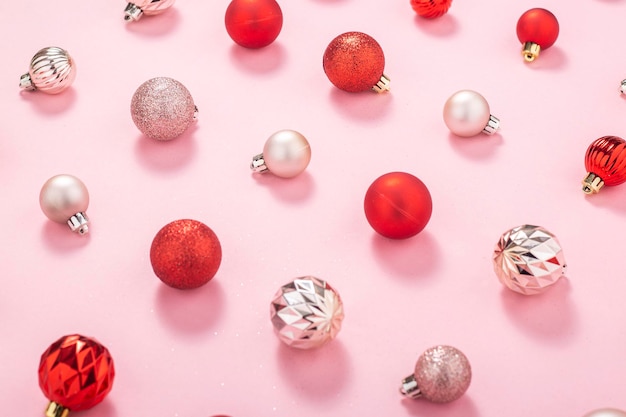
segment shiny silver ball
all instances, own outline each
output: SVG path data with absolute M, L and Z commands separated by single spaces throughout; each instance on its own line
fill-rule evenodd
M 76 66 L 73 60 L 67 51 L 58 47 L 49 47 L 39 50 L 33 57 L 30 64 L 29 72 L 21 76 L 20 83 L 21 88 L 29 91 L 38 90 L 48 94 L 58 94 L 70 87 L 74 80 L 76 75 Z
M 67 223 L 71 230 L 83 234 L 88 233 L 88 220 L 85 213 L 89 205 L 89 193 L 84 183 L 75 176 L 66 174 L 57 175 L 47 180 L 42 187 L 39 198 L 40 207 L 45 215 L 51 220 L 58 223 Z

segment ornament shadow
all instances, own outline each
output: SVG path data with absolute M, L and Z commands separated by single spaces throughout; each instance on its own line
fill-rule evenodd
M 83 417 L 117 417 L 118 415 L 116 408 L 115 410 L 114 402 L 107 398 L 101 402 L 101 403 L 94 407 L 90 409 L 82 411 L 80 414 Z
M 467 158 L 478 161 L 484 161 L 493 158 L 499 146 L 503 144 L 503 137 L 498 133 L 491 135 L 480 134 L 474 137 L 461 137 L 449 132 L 448 140 L 455 151 Z
M 416 26 L 423 32 L 429 35 L 439 37 L 445 37 L 453 35 L 458 32 L 459 26 L 458 20 L 452 15 L 447 13 L 440 17 L 433 19 L 429 19 L 416 15 L 414 21 Z
M 197 144 L 194 135 L 197 128 L 197 123 L 193 123 L 181 136 L 169 141 L 160 141 L 149 138 L 142 134 L 136 139 L 135 153 L 142 166 L 158 171 L 174 171 L 178 170 L 189 163 L 195 155 L 197 150 Z
M 218 281 L 212 281 L 199 288 L 188 290 L 178 290 L 159 283 L 155 299 L 155 309 L 161 322 L 174 331 L 178 333 L 191 334 L 204 332 L 214 327 L 222 318 L 225 301 L 224 292 Z
M 180 14 L 175 8 L 171 8 L 159 15 L 147 16 L 143 16 L 140 20 L 132 22 L 127 22 L 123 20 L 123 15 L 122 13 L 120 19 L 126 27 L 126 30 L 135 34 L 149 38 L 170 33 L 180 25 Z
M 479 417 L 480 415 L 474 403 L 469 395 L 467 393 L 457 400 L 449 403 L 441 404 L 433 403 L 423 399 L 418 399 L 404 398 L 401 400 L 404 408 L 405 408 L 409 415 L 423 417 Z
M 568 61 L 567 56 L 562 49 L 557 46 L 553 46 L 549 49 L 541 52 L 538 58 L 534 61 L 530 63 L 523 63 L 528 67 L 533 70 L 559 70 L 564 69 L 567 65 Z
M 276 352 L 279 372 L 282 377 L 287 380 L 289 386 L 293 391 L 294 395 L 315 402 L 318 406 L 322 405 L 332 408 L 333 403 L 340 400 L 338 394 L 351 378 L 351 372 L 350 355 L 338 338 L 317 349 L 304 350 L 291 348 L 280 342 Z
M 58 94 L 52 95 L 36 91 L 20 91 L 20 95 L 22 99 L 29 102 L 37 112 L 43 115 L 55 115 L 63 112 L 73 107 L 77 97 L 76 92 L 73 87 L 69 87 L 68 89 Z
M 66 224 L 61 224 L 51 221 L 46 221 L 42 228 L 42 239 L 46 246 L 56 252 L 60 253 L 72 251 L 86 246 L 89 242 L 91 238 L 90 232 L 82 236 L 77 233 L 71 231 Z
M 428 231 L 424 231 L 411 238 L 399 240 L 389 239 L 375 233 L 372 236 L 371 244 L 373 256 L 384 269 L 388 271 L 392 278 L 412 284 L 426 284 L 435 278 L 437 270 L 441 262 L 441 252 L 437 242 Z
M 542 342 L 562 346 L 572 342 L 578 332 L 578 321 L 575 309 L 569 297 L 571 285 L 567 277 L 562 277 L 554 285 L 543 293 L 529 296 L 519 294 L 503 286 L 501 293 L 501 299 L 504 309 L 510 321 L 529 336 Z
M 619 187 L 604 187 L 597 195 L 585 195 L 584 197 L 587 202 L 593 206 L 612 210 L 621 215 L 626 215 L 626 194 Z
M 364 122 L 377 122 L 384 119 L 390 112 L 392 105 L 392 91 L 381 93 L 376 93 L 372 91 L 367 91 L 356 93 L 346 92 L 334 87 L 330 91 L 330 100 L 337 112 L 351 119 L 355 119 Z
M 274 71 L 283 66 L 286 58 L 285 49 L 279 42 L 274 42 L 266 47 L 255 49 L 251 49 L 243 47 L 237 44 L 232 45 L 230 51 L 230 58 L 237 68 L 245 72 L 256 74 L 266 73 Z
M 298 204 L 309 200 L 315 191 L 315 183 L 313 177 L 306 171 L 293 178 L 284 178 L 278 177 L 270 173 L 260 174 L 252 174 L 257 183 L 267 187 L 275 197 L 286 203 Z

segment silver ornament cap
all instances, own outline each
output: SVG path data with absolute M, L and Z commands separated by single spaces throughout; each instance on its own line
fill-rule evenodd
M 340 330 L 344 315 L 343 304 L 339 295 L 326 281 L 312 276 L 303 276 L 296 279 L 280 288 L 272 299 L 270 307 L 270 317 L 278 338 L 287 345 L 295 348 L 308 349 L 320 347 L 334 338 Z
M 20 76 L 20 88 L 30 91 L 38 90 L 48 94 L 58 94 L 70 87 L 76 76 L 76 66 L 72 58 L 66 50 L 58 47 L 47 47 L 38 51 L 31 60 L 29 72 Z
M 567 269 L 562 248 L 556 237 L 543 227 L 531 225 L 522 225 L 513 228 L 502 234 L 494 249 L 493 258 L 493 264 L 495 272 L 501 283 L 513 291 L 527 295 L 539 294 L 557 282 Z
M 457 348 L 445 345 L 439 345 L 425 350 L 417 360 L 413 374 L 401 381 L 400 393 L 411 398 L 423 398 L 436 403 L 445 403 L 453 401 L 461 397 L 467 390 L 470 384 L 472 375 L 470 363 L 465 355 Z

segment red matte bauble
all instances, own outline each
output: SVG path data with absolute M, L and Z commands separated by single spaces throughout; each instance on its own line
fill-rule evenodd
M 243 47 L 255 49 L 264 47 L 272 43 L 277 37 L 282 29 L 283 19 L 282 11 L 278 3 L 274 0 L 233 0 L 229 5 L 226 11 L 225 18 L 225 23 L 226 29 L 229 35 L 235 42 Z
M 583 191 L 587 194 L 597 193 L 603 185 L 614 186 L 626 182 L 626 141 L 620 137 L 614 136 L 605 136 L 597 139 L 591 143 L 586 152 L 584 161 L 587 172 L 587 176 L 583 182 Z
M 38 372 L 39 385 L 45 395 L 51 402 L 50 407 L 57 409 L 67 409 L 71 411 L 78 411 L 88 409 L 100 403 L 111 390 L 115 375 L 113 360 L 107 348 L 102 345 L 94 339 L 76 334 L 62 337 L 55 342 L 42 354 Z
M 419 16 L 426 18 L 436 18 L 441 16 L 445 14 L 449 9 L 453 0 L 411 0 L 410 2 L 413 9 Z
M 403 239 L 411 237 L 417 234 L 425 228 L 432 214 L 432 199 L 429 191 L 423 182 L 413 175 L 402 172 L 393 172 L 382 175 L 372 183 L 366 193 L 364 203 L 365 216 L 374 230 L 383 236 L 394 239 Z
M 533 8 L 522 14 L 517 23 L 517 36 L 521 43 L 532 42 L 538 44 L 543 49 L 547 49 L 555 43 L 559 33 L 559 24 L 555 16 L 548 10 L 541 8 Z
M 191 289 L 199 287 L 205 284 L 213 278 L 220 266 L 222 255 L 221 245 L 215 233 L 206 225 L 196 220 L 184 219 L 171 222 L 162 228 L 156 235 L 153 240 L 150 251 L 150 259 L 154 272 L 160 280 L 171 287 L 179 289 Z
M 340 35 L 332 40 L 325 51 L 323 58 L 323 68 L 328 78 L 337 88 L 349 92 L 358 92 L 370 90 L 380 81 L 384 71 L 385 61 L 383 50 L 376 40 L 364 33 L 358 32 L 348 32 Z

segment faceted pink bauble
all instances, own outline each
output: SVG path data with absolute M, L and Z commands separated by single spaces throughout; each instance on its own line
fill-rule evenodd
M 461 397 L 466 391 L 470 385 L 472 373 L 470 364 L 466 356 L 459 350 L 451 346 L 435 346 L 425 351 L 419 358 L 415 366 L 414 377 L 422 397 L 430 401 L 438 403 L 444 403 L 453 401 Z
M 165 77 L 159 77 L 148 80 L 137 89 L 132 98 L 131 105 L 131 114 L 133 121 L 139 130 L 149 138 L 166 141 L 176 138 L 186 130 L 195 119 L 196 107 L 190 93 L 184 85 L 173 79 Z
M 537 294 L 544 291 L 548 287 L 552 285 L 564 274 L 566 266 L 562 248 L 556 237 L 551 233 L 542 227 L 529 225 L 522 225 L 509 230 L 502 235 L 495 247 L 493 257 L 494 269 L 500 281 L 511 290 L 527 295 Z
M 344 317 L 343 306 L 340 296 L 329 284 L 322 280 L 311 276 L 304 276 L 297 279 L 281 287 L 275 295 L 271 303 L 270 310 L 271 321 L 280 340 L 291 347 L 306 349 L 315 348 L 323 345 L 335 337 L 339 331 Z

